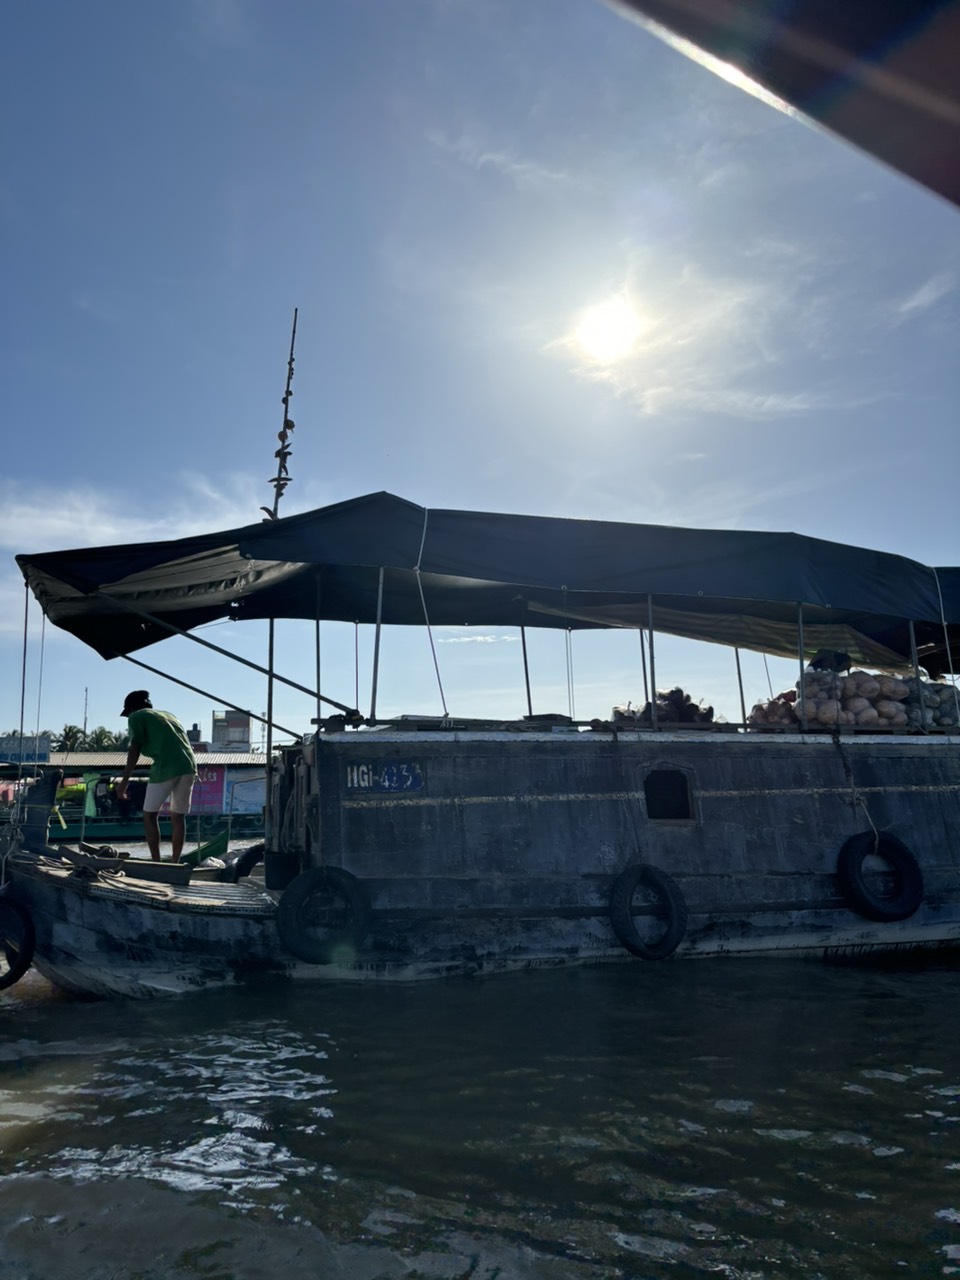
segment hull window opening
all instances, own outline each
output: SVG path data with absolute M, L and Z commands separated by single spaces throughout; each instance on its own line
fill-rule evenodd
M 649 772 L 644 779 L 644 792 L 647 817 L 652 820 L 691 820 L 693 816 L 689 780 L 684 772 L 674 769 L 656 769 Z

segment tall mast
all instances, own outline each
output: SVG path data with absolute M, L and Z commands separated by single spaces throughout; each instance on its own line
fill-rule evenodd
M 277 520 L 279 502 L 290 480 L 288 465 L 291 449 L 289 441 L 295 425 L 289 414 L 295 359 L 294 355 L 298 312 L 296 307 L 294 311 L 285 390 L 282 398 L 283 412 L 283 421 L 278 437 L 280 445 L 274 455 L 277 459 L 277 474 L 271 482 L 274 487 L 274 497 L 272 507 L 262 507 L 267 520 Z M 266 788 L 264 818 L 266 851 L 271 851 L 274 819 L 272 790 L 273 774 L 272 752 L 273 742 L 273 717 L 275 620 L 271 617 L 268 624 L 268 675 L 266 721 Z
M 271 481 L 275 491 L 272 507 L 260 507 L 268 519 L 277 519 L 279 502 L 291 479 L 287 464 L 292 450 L 288 440 L 296 425 L 289 415 L 290 400 L 293 394 L 292 388 L 295 360 L 295 346 L 298 312 L 296 307 L 293 314 L 292 330 L 285 391 L 282 398 L 283 410 L 283 424 L 278 436 L 280 446 L 274 455 L 278 461 L 276 477 Z

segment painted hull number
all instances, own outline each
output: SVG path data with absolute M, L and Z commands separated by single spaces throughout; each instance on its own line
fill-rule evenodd
M 376 792 L 409 792 L 422 790 L 424 783 L 422 771 L 417 763 L 366 763 L 346 765 L 346 790 L 351 791 Z

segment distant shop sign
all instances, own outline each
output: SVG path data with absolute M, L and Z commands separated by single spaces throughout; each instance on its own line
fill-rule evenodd
M 34 763 L 49 763 L 52 742 L 49 735 L 34 736 L 0 735 L 0 762 L 13 763 L 29 762 Z

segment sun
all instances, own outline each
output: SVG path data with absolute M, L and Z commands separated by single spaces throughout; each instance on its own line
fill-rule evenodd
M 582 352 L 595 362 L 607 364 L 617 361 L 628 355 L 634 347 L 643 327 L 640 317 L 623 294 L 618 294 L 585 311 L 575 331 L 575 339 Z

